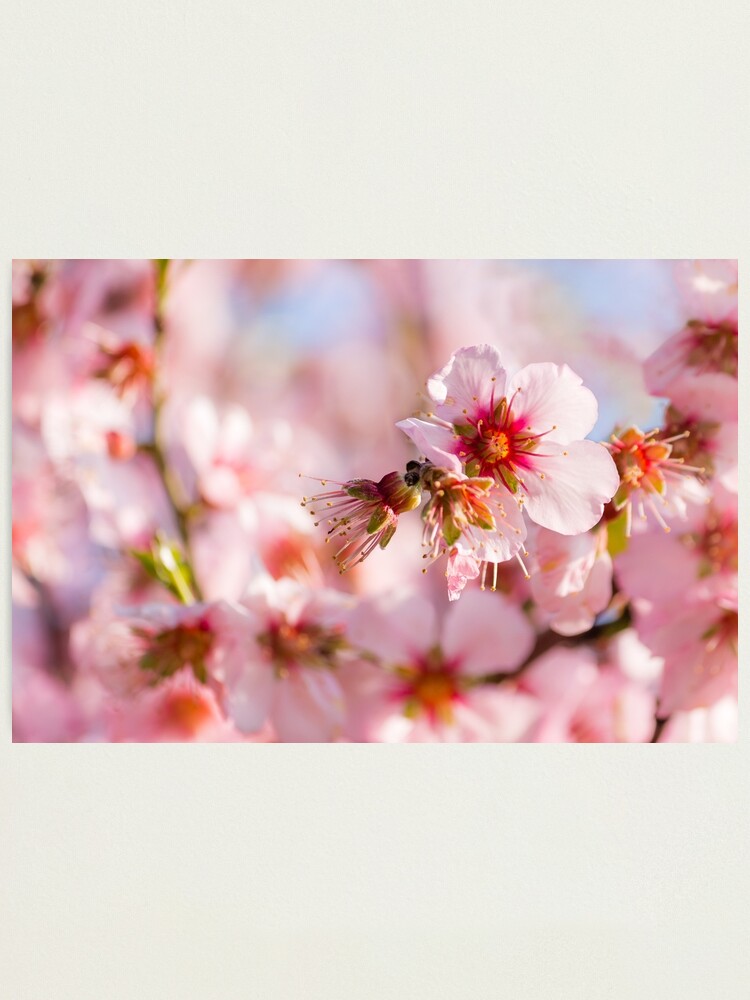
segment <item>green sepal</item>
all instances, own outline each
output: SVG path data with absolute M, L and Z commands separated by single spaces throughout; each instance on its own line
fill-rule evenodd
M 495 407 L 493 416 L 495 424 L 500 426 L 504 425 L 508 407 L 506 399 L 503 397 Z
M 454 430 L 460 437 L 472 439 L 477 436 L 477 431 L 476 427 L 470 424 L 466 424 L 454 423 Z
M 381 539 L 379 543 L 379 548 L 383 549 L 387 546 L 393 537 L 396 531 L 396 524 L 390 524 L 385 530 Z
M 606 527 L 607 531 L 607 548 L 610 555 L 613 558 L 625 551 L 628 547 L 629 542 L 627 534 L 627 511 L 622 511 L 617 517 L 607 523 Z
M 496 526 L 494 519 L 487 519 L 479 516 L 472 520 L 473 525 L 487 531 L 495 530 Z
M 388 517 L 388 510 L 384 507 L 380 507 L 374 511 L 367 525 L 366 530 L 367 534 L 372 534 L 378 531 L 386 521 Z
M 611 501 L 615 509 L 619 511 L 625 506 L 630 498 L 630 490 L 627 484 L 622 483 L 615 494 Z
M 461 537 L 461 531 L 456 525 L 455 521 L 451 515 L 444 518 L 442 531 L 445 542 L 448 547 L 452 547 Z
M 353 498 L 366 501 L 376 501 L 381 499 L 376 483 L 369 480 L 360 480 L 353 483 L 346 488 L 346 493 Z
M 518 479 L 510 469 L 504 468 L 501 474 L 506 485 L 512 494 L 516 494 L 518 492 L 520 484 Z

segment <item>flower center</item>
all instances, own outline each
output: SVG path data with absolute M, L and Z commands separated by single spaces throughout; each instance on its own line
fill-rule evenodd
M 414 687 L 414 695 L 428 711 L 439 712 L 449 706 L 455 694 L 455 687 L 453 681 L 446 674 L 428 674 L 418 679 Z
M 709 371 L 725 373 L 737 379 L 738 373 L 738 337 L 736 329 L 726 326 L 714 326 L 697 322 L 687 324 L 694 332 L 694 339 L 692 348 L 688 354 L 687 363 L 701 372 Z
M 267 650 L 279 677 L 287 676 L 290 670 L 298 666 L 323 668 L 321 667 L 335 667 L 338 654 L 345 646 L 342 630 L 328 629 L 318 625 L 295 625 L 285 622 L 272 626 L 258 637 L 258 643 Z
M 198 692 L 180 692 L 172 695 L 167 702 L 163 705 L 159 714 L 162 725 L 169 729 L 175 730 L 188 736 L 195 735 L 205 723 L 213 717 L 210 704 L 206 699 L 199 696 Z
M 493 397 L 488 409 L 475 418 L 466 413 L 466 423 L 454 423 L 454 430 L 457 440 L 457 454 L 463 461 L 467 475 L 471 477 L 491 477 L 495 483 L 503 485 L 514 494 L 518 491 L 521 480 L 516 471 L 517 467 L 525 469 L 529 467 L 528 453 L 535 451 L 539 442 L 548 432 L 537 434 L 522 426 L 523 421 L 512 414 L 512 406 L 515 399 L 515 393 L 509 402 L 504 396 L 496 405 Z
M 136 628 L 135 633 L 148 641 L 148 648 L 139 661 L 141 669 L 152 672 L 154 676 L 154 683 L 163 678 L 170 677 L 185 666 L 190 666 L 197 680 L 205 684 L 207 680 L 206 658 L 213 644 L 213 636 L 208 622 L 201 620 L 193 624 L 186 624 L 152 635 Z
M 494 428 L 487 428 L 484 438 L 485 442 L 484 448 L 486 454 L 490 460 L 501 461 L 507 458 L 510 452 L 510 440 L 508 435 L 505 431 Z
M 414 664 L 407 667 L 400 668 L 396 671 L 405 683 L 398 695 L 404 699 L 403 713 L 409 718 L 415 718 L 424 713 L 433 723 L 438 722 L 448 725 L 453 724 L 455 703 L 460 700 L 460 677 L 455 674 L 455 663 L 445 661 L 441 649 L 436 646 L 430 650 Z

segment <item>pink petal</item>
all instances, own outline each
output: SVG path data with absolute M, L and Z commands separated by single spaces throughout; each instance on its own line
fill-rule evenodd
M 223 701 L 225 710 L 236 726 L 243 733 L 257 732 L 263 725 L 268 717 L 271 705 L 274 681 L 270 666 L 259 659 L 252 661 L 248 659 L 241 670 L 233 670 L 224 687 Z
M 698 577 L 700 559 L 698 554 L 669 534 L 654 530 L 631 537 L 627 549 L 618 556 L 616 562 L 616 576 L 621 589 L 631 598 L 643 598 L 661 605 L 680 596 Z
M 217 447 L 219 436 L 219 419 L 213 404 L 208 398 L 200 396 L 193 400 L 181 420 L 182 430 L 182 441 L 192 464 L 198 473 L 208 468 L 212 461 Z
M 461 419 L 465 409 L 471 412 L 489 406 L 494 387 L 495 398 L 499 401 L 505 393 L 506 373 L 499 353 L 496 348 L 489 345 L 480 345 L 460 349 L 454 353 L 447 365 L 439 372 L 428 380 L 427 387 L 431 397 L 439 407 L 440 416 L 451 422 Z
M 469 691 L 464 697 L 466 705 L 474 714 L 477 720 L 475 728 L 478 738 L 485 742 L 515 742 L 523 740 L 539 714 L 539 704 L 537 700 L 519 691 L 502 690 L 505 685 L 481 685 Z
M 525 505 L 528 515 L 537 523 L 561 534 L 571 535 L 586 531 L 595 525 L 601 517 L 605 503 L 611 499 L 619 485 L 619 476 L 613 460 L 605 447 L 592 441 L 572 441 L 564 446 L 551 442 L 543 442 L 544 453 L 538 457 L 532 456 L 533 468 L 523 472 L 523 482 L 528 495 Z
M 453 602 L 459 599 L 468 581 L 478 578 L 480 570 L 480 562 L 475 555 L 462 553 L 457 549 L 453 549 L 448 557 L 448 564 L 446 572 L 449 601 Z
M 668 395 L 671 401 L 684 416 L 718 422 L 738 422 L 738 381 L 730 375 L 722 372 L 697 373 L 691 369 L 687 369 L 669 387 Z
M 251 419 L 248 413 L 242 406 L 232 406 L 225 412 L 220 429 L 219 452 L 224 460 L 234 460 L 247 459 L 251 448 L 253 431 Z
M 517 501 L 503 490 L 493 488 L 490 503 L 497 527 L 495 531 L 487 531 L 482 534 L 483 541 L 475 553 L 477 560 L 497 563 L 509 560 L 522 550 L 527 531 L 525 520 Z M 463 548 L 460 541 L 458 547 Z
M 448 429 L 418 418 L 408 418 L 396 423 L 397 427 L 403 431 L 415 444 L 425 458 L 444 468 L 457 472 L 461 472 L 461 462 L 453 452 L 456 442 L 454 434 Z
M 688 710 L 710 706 L 726 696 L 737 697 L 738 666 L 737 657 L 733 650 L 726 644 L 715 651 L 710 659 L 703 653 L 699 638 L 693 638 L 692 642 L 688 641 L 674 651 L 672 656 L 665 657 L 665 665 L 659 699 L 659 717 L 667 717 L 677 709 Z
M 581 378 L 566 365 L 559 366 L 551 363 L 537 363 L 528 365 L 511 378 L 508 388 L 509 399 L 517 390 L 519 394 L 513 406 L 513 414 L 523 418 L 524 428 L 529 427 L 533 433 L 546 433 L 545 441 L 567 442 L 582 439 L 591 431 L 597 419 L 598 407 L 596 398 L 590 390 L 583 386 Z
M 458 671 L 464 676 L 484 676 L 495 672 L 512 670 L 522 663 L 531 650 L 534 642 L 534 632 L 522 611 L 499 593 L 471 589 L 460 601 L 452 606 L 446 615 L 443 628 L 442 649 L 448 659 L 458 659 Z
M 433 604 L 418 595 L 389 594 L 364 602 L 352 615 L 349 637 L 353 645 L 379 657 L 387 664 L 408 663 L 426 652 L 437 641 L 437 618 Z
M 342 733 L 344 717 L 344 706 L 342 690 L 336 678 L 326 670 L 310 670 L 303 669 L 294 671 L 284 680 L 277 682 L 274 694 L 274 702 L 271 717 L 279 739 L 284 742 L 327 742 Z
M 570 649 L 561 647 L 552 649 L 538 657 L 524 672 L 520 682 L 522 689 L 553 705 L 568 712 L 572 712 L 584 696 L 589 687 L 595 683 L 598 675 L 595 656 L 589 648 Z

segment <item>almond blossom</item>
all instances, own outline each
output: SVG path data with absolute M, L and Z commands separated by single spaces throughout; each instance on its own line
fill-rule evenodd
M 76 623 L 71 632 L 71 650 L 75 663 L 81 671 L 92 674 L 111 692 L 120 696 L 127 696 L 157 685 L 185 668 L 189 669 L 201 684 L 209 684 L 222 699 L 225 677 L 233 676 L 245 666 L 252 637 L 252 624 L 242 609 L 228 603 L 180 605 L 161 602 L 134 607 L 102 605 L 96 608 L 89 618 Z
M 526 527 L 518 506 L 493 488 L 493 480 L 489 478 L 469 477 L 425 463 L 419 467 L 420 482 L 429 497 L 421 512 L 424 523 L 423 545 L 428 551 L 422 556 L 433 560 L 448 553 L 447 575 L 449 599 L 457 599 L 468 577 L 474 578 L 483 572 L 483 587 L 489 564 L 493 565 L 492 589 L 497 590 L 497 565 L 515 555 L 523 568 L 523 563 L 518 553 L 523 550 Z
M 607 549 L 607 529 L 571 536 L 565 536 L 541 528 L 535 535 L 533 544 L 536 566 L 530 581 L 531 591 L 535 601 L 555 632 L 569 636 L 583 633 L 592 626 L 597 615 L 606 608 L 612 597 L 612 561 Z
M 514 700 L 494 684 L 484 682 L 489 675 L 512 672 L 528 656 L 533 643 L 533 632 L 521 611 L 500 595 L 471 591 L 439 618 L 434 605 L 418 595 L 392 595 L 364 603 L 353 617 L 350 632 L 351 640 L 375 659 L 375 664 L 360 663 L 345 673 L 345 684 L 351 707 L 350 734 L 353 739 L 374 739 L 388 742 L 459 741 L 503 741 L 520 739 L 534 716 L 524 699 Z
M 600 667 L 593 652 L 588 649 L 552 649 L 538 658 L 519 681 L 519 690 L 538 699 L 542 711 L 528 736 L 532 742 L 648 742 L 653 734 L 655 698 L 649 689 L 625 676 L 615 667 L 607 665 Z
M 338 675 L 341 666 L 352 657 L 346 632 L 353 601 L 334 591 L 309 589 L 289 579 L 277 581 L 261 575 L 242 601 L 247 618 L 247 640 L 243 659 L 227 660 L 220 671 L 227 713 L 241 732 L 253 734 L 269 723 L 280 740 L 301 742 L 330 740 L 343 734 L 345 703 Z
M 663 718 L 675 711 L 708 707 L 726 695 L 736 695 L 738 656 L 738 601 L 737 496 L 731 492 L 715 490 L 711 504 L 688 509 L 688 519 L 682 531 L 666 536 L 660 533 L 648 532 L 633 537 L 627 550 L 617 560 L 617 575 L 620 585 L 631 600 L 637 630 L 643 642 L 665 662 L 660 690 L 659 713 Z
M 491 477 L 509 501 L 513 497 L 536 523 L 564 534 L 576 534 L 595 525 L 619 484 L 613 461 L 601 444 L 583 439 L 596 422 L 597 400 L 570 368 L 547 363 L 531 364 L 509 377 L 495 348 L 485 345 L 457 350 L 446 366 L 428 381 L 427 388 L 434 407 L 425 417 L 412 417 L 397 423 L 431 462 L 469 475 Z
M 608 445 L 620 476 L 620 484 L 612 500 L 613 508 L 617 511 L 624 510 L 627 520 L 626 534 L 630 534 L 634 507 L 643 522 L 649 512 L 666 532 L 671 530 L 667 522 L 672 517 L 684 518 L 687 502 L 703 503 L 709 498 L 696 476 L 704 476 L 705 468 L 685 464 L 683 457 L 672 457 L 673 444 L 688 436 L 690 432 L 686 430 L 671 437 L 662 436 L 658 428 L 645 433 L 635 426 L 626 430 L 613 434 Z

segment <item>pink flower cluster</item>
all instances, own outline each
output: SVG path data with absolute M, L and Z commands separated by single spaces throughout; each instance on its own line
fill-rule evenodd
M 485 264 L 392 261 L 35 261 L 13 265 L 13 728 L 15 741 L 643 742 L 733 740 L 737 723 L 737 263 L 705 260 L 659 265 L 674 298 L 675 329 L 655 330 L 649 351 L 638 352 L 606 330 L 591 344 L 571 329 L 549 333 L 517 305 L 541 293 L 527 270 L 494 272 Z M 581 366 L 593 384 L 620 365 L 624 392 L 597 396 L 574 369 Z M 500 312 L 479 321 L 473 294 Z

